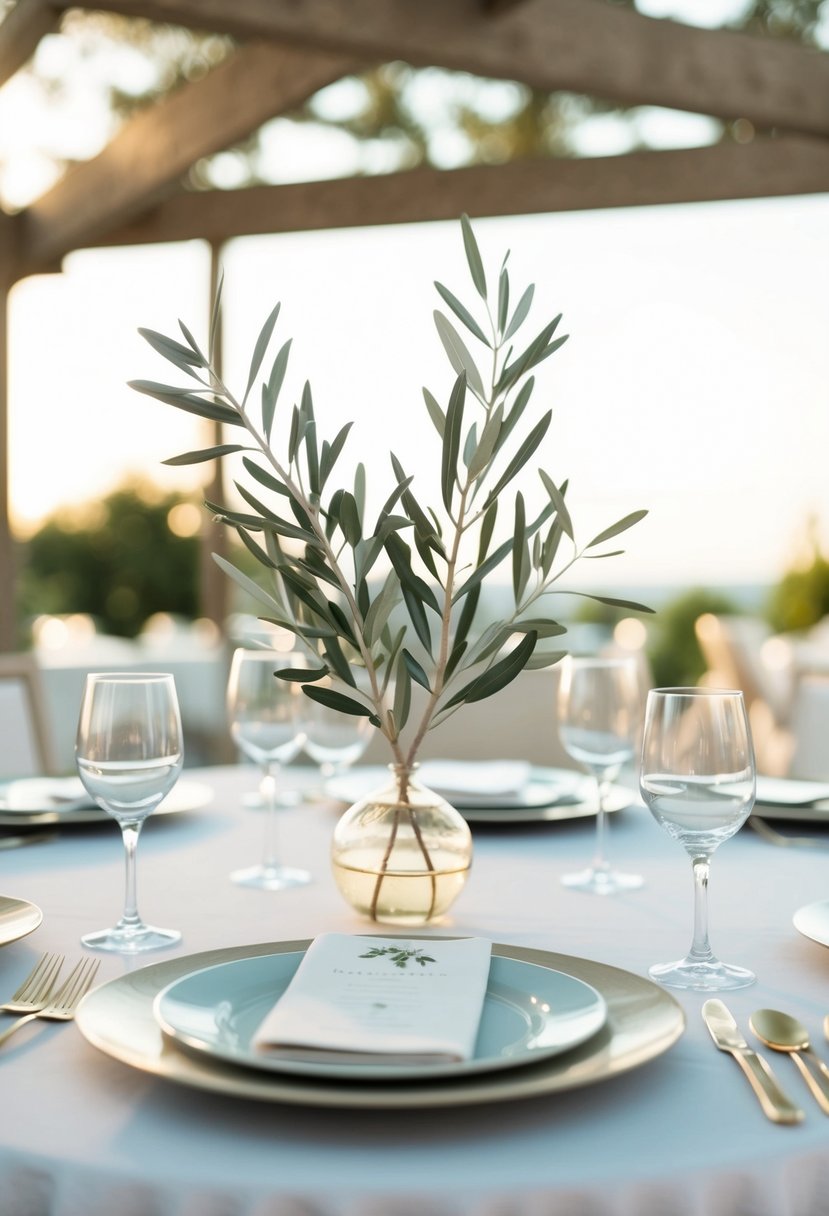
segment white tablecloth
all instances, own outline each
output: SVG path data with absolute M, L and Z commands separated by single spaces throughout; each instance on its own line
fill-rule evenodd
M 829 1126 L 787 1058 L 772 1059 L 779 1078 L 808 1113 L 801 1126 L 781 1127 L 767 1122 L 735 1062 L 716 1050 L 700 1018 L 701 995 L 679 995 L 688 1019 L 687 1032 L 666 1054 L 634 1071 L 585 1089 L 492 1106 L 413 1112 L 332 1111 L 230 1099 L 173 1085 L 117 1062 L 93 1048 L 73 1025 L 34 1023 L 0 1049 L 0 1211 L 5 1216 L 666 1216 L 819 1216 L 829 1212 Z M 689 860 L 640 808 L 612 816 L 608 841 L 613 860 L 646 875 L 644 889 L 607 900 L 563 889 L 557 877 L 592 855 L 593 821 L 477 831 L 473 874 L 446 924 L 432 931 L 489 936 L 492 940 L 595 959 L 644 975 L 650 963 L 680 957 L 690 943 L 692 888 Z M 312 937 L 321 931 L 376 931 L 345 906 L 330 877 L 327 848 L 337 811 L 320 802 L 281 812 L 282 858 L 314 871 L 313 885 L 279 894 L 234 887 L 227 872 L 260 857 L 262 813 L 242 807 L 242 795 L 256 784 L 254 771 L 243 767 L 188 771 L 186 778 L 210 781 L 216 795 L 207 809 L 149 821 L 139 847 L 139 903 L 145 919 L 183 929 L 180 948 L 146 956 L 147 962 L 224 946 Z M 711 890 L 712 943 L 720 956 L 756 969 L 760 982 L 726 998 L 746 1033 L 750 1011 L 761 1006 L 783 1008 L 803 1019 L 825 1057 L 821 1018 L 829 1009 L 829 950 L 800 936 L 791 924 L 796 908 L 829 896 L 829 856 L 824 852 L 775 848 L 746 828 L 714 857 Z M 120 911 L 124 868 L 118 828 L 65 829 L 56 841 L 0 853 L 0 893 L 35 901 L 45 914 L 38 930 L 0 950 L 0 999 L 12 992 L 42 950 L 58 950 L 77 958 L 80 933 L 112 922 Z M 102 980 L 124 974 L 126 962 L 103 955 Z

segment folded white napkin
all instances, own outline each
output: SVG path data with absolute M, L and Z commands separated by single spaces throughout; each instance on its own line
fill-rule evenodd
M 476 761 L 436 760 L 423 761 L 417 776 L 427 787 L 446 796 L 471 795 L 479 799 L 484 797 L 501 798 L 520 794 L 531 780 L 532 768 L 528 762 L 506 760 Z
M 437 1063 L 472 1059 L 488 980 L 492 943 L 477 937 L 457 940 L 386 938 L 330 933 L 315 938 L 289 985 L 251 1038 L 256 1049 L 283 1058 L 351 1063 Z
M 2 792 L 3 810 L 13 812 L 66 811 L 95 806 L 95 801 L 86 791 L 79 778 L 25 778 L 10 782 Z
M 760 803 L 797 806 L 798 805 L 807 806 L 813 803 L 829 799 L 829 783 L 759 776 L 756 783 L 756 801 Z

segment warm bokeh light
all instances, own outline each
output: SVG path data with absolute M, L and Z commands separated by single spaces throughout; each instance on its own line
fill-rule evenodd
M 203 512 L 193 503 L 179 503 L 171 508 L 167 516 L 167 523 L 171 532 L 178 537 L 185 538 L 197 535 L 200 531 L 203 519 Z
M 643 622 L 636 618 L 625 618 L 618 622 L 613 631 L 614 642 L 624 650 L 634 651 L 643 649 L 647 640 L 647 629 Z
M 96 635 L 96 627 L 92 618 L 86 614 L 78 613 L 65 616 L 42 616 L 35 619 L 32 626 L 32 636 L 36 648 L 44 650 L 55 651 L 64 649 L 70 646 L 82 645 L 91 641 Z

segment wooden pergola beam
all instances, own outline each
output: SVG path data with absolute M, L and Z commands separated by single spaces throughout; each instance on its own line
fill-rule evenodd
M 65 5 L 44 0 L 19 0 L 0 24 L 0 85 L 6 82 L 32 57 L 41 39 L 59 26 Z
M 31 204 L 19 217 L 18 255 L 28 274 L 49 267 L 71 249 L 101 241 L 113 227 L 126 222 L 163 196 L 200 157 L 225 149 L 275 115 L 302 103 L 308 96 L 355 67 L 352 61 L 327 52 L 309 52 L 253 42 L 237 51 L 203 79 L 182 87 L 159 103 L 131 118 L 99 155 L 72 168 L 52 189 Z
M 14 594 L 15 578 L 15 553 L 11 529 L 10 508 L 9 463 L 6 437 L 8 433 L 9 370 L 8 361 L 8 298 L 12 280 L 8 269 L 13 264 L 14 225 L 8 217 L 0 215 L 0 441 L 0 536 L 0 586 L 0 652 L 14 650 L 17 642 L 17 627 Z
M 634 153 L 622 156 L 575 160 L 535 160 L 446 171 L 424 168 L 388 175 L 203 193 L 182 193 L 168 199 L 140 219 L 108 233 L 102 244 L 127 245 L 201 238 L 214 242 L 244 235 L 455 219 L 463 212 L 479 217 L 778 196 L 829 192 L 829 141 L 795 137 L 757 139 L 748 145 L 722 144 L 700 149 Z
M 656 105 L 731 119 L 748 118 L 755 126 L 829 135 L 829 57 L 823 52 L 780 40 L 724 30 L 703 29 L 651 18 L 604 0 L 530 0 L 489 16 L 478 0 L 344 0 L 142 0 L 96 0 L 89 7 L 247 38 L 258 37 L 382 61 L 394 59 L 520 81 L 547 90 L 571 90 L 626 105 Z

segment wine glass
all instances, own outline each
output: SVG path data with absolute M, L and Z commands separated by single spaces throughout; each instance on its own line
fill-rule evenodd
M 328 782 L 342 774 L 363 755 L 370 741 L 372 727 L 368 717 L 346 714 L 307 698 L 304 711 L 305 731 L 304 749 L 309 758 L 319 766 L 323 793 Z M 330 686 L 330 680 L 321 680 L 316 682 L 316 687 Z
M 736 833 L 751 812 L 756 790 L 755 764 L 751 737 L 742 692 L 712 688 L 671 688 L 653 690 L 648 694 L 640 776 L 641 795 L 658 823 L 685 847 L 692 861 L 695 893 L 694 933 L 690 953 L 680 961 L 651 967 L 648 974 L 663 984 L 678 988 L 714 991 L 743 987 L 754 982 L 755 976 L 747 969 L 721 962 L 712 952 L 708 937 L 707 893 L 711 855 L 718 846 Z
M 605 857 L 606 799 L 609 784 L 617 777 L 624 763 L 634 756 L 640 719 L 640 693 L 638 669 L 634 658 L 575 658 L 568 656 L 563 662 L 558 694 L 559 734 L 565 750 L 594 776 L 596 784 L 597 808 L 595 850 L 592 863 L 583 870 L 562 876 L 561 883 L 571 888 L 604 895 L 638 888 L 643 884 L 642 876 L 612 870 Z
M 80 710 L 76 744 L 76 762 L 81 781 L 92 798 L 120 825 L 126 856 L 126 882 L 123 914 L 115 926 L 82 936 L 81 942 L 89 948 L 130 954 L 172 945 L 180 940 L 180 932 L 146 925 L 138 914 L 136 891 L 136 850 L 141 827 L 174 785 L 182 768 L 183 752 L 181 720 L 174 679 L 170 674 L 122 673 L 88 674 Z
M 227 703 L 231 736 L 241 752 L 261 768 L 260 792 L 265 812 L 265 834 L 262 864 L 231 872 L 231 880 L 240 885 L 272 890 L 279 890 L 309 883 L 311 876 L 307 871 L 279 864 L 276 857 L 275 834 L 278 799 L 277 779 L 282 766 L 296 757 L 304 743 L 304 698 L 298 683 L 277 679 L 276 670 L 306 666 L 305 655 L 274 650 L 237 648 L 232 656 L 227 692 Z

